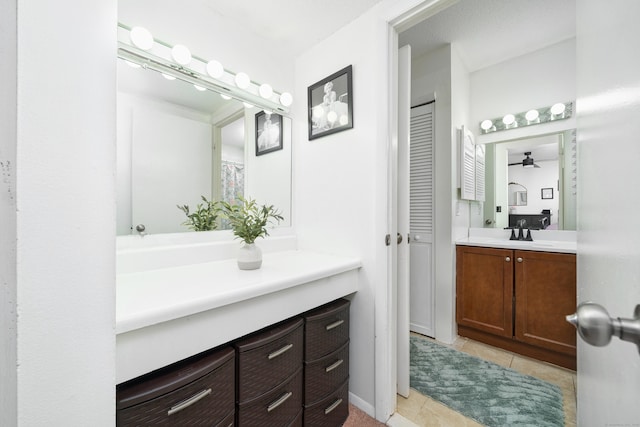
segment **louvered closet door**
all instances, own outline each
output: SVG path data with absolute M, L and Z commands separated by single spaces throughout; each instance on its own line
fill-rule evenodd
M 415 332 L 434 337 L 433 265 L 434 171 L 433 163 L 434 157 L 434 115 L 435 103 L 424 105 L 412 108 L 411 112 L 410 135 L 410 329 Z

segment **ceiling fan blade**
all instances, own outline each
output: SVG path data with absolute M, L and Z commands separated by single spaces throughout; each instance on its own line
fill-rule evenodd
M 507 165 L 509 166 L 518 165 L 522 165 L 522 162 L 518 162 L 516 163 L 511 163 Z
M 533 164 L 534 168 L 540 168 L 542 167 L 535 163 Z

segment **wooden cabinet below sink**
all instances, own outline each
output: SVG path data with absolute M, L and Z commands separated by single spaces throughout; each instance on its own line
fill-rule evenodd
M 459 335 L 575 370 L 576 366 L 576 333 L 574 328 L 565 321 L 565 316 L 574 312 L 576 305 L 576 256 L 572 254 L 489 248 L 459 245 L 457 249 L 457 271 L 456 316 Z

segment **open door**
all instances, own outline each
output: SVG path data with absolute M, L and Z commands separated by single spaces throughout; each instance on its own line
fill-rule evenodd
M 410 274 L 410 247 L 408 243 L 409 227 L 409 201 L 410 139 L 409 135 L 410 129 L 411 64 L 411 51 L 410 46 L 404 46 L 399 49 L 398 60 L 398 188 L 398 261 L 397 284 L 398 288 L 397 333 L 397 393 L 405 397 L 409 396 L 410 382 L 409 325 L 410 290 L 409 286 Z
M 577 148 L 581 168 L 578 173 L 578 302 L 590 301 L 600 304 L 614 317 L 631 318 L 640 299 L 640 228 L 633 217 L 640 208 L 640 193 L 635 186 L 640 180 L 640 171 L 636 163 L 640 155 L 640 120 L 640 57 L 631 52 L 640 52 L 640 26 L 636 23 L 640 12 L 640 2 L 633 0 L 610 2 L 589 0 L 577 2 L 577 117 L 578 121 Z M 578 339 L 577 423 L 581 426 L 631 426 L 640 424 L 640 357 L 639 347 L 614 337 L 608 346 L 594 347 Z M 607 320 L 601 316 L 599 321 Z

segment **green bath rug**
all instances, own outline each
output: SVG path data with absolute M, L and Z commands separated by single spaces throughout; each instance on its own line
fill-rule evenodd
M 412 336 L 410 340 L 410 385 L 421 393 L 442 403 L 454 410 L 489 427 L 524 426 L 547 427 L 564 427 L 563 395 L 559 387 L 542 380 L 535 378 L 441 345 L 424 338 Z

